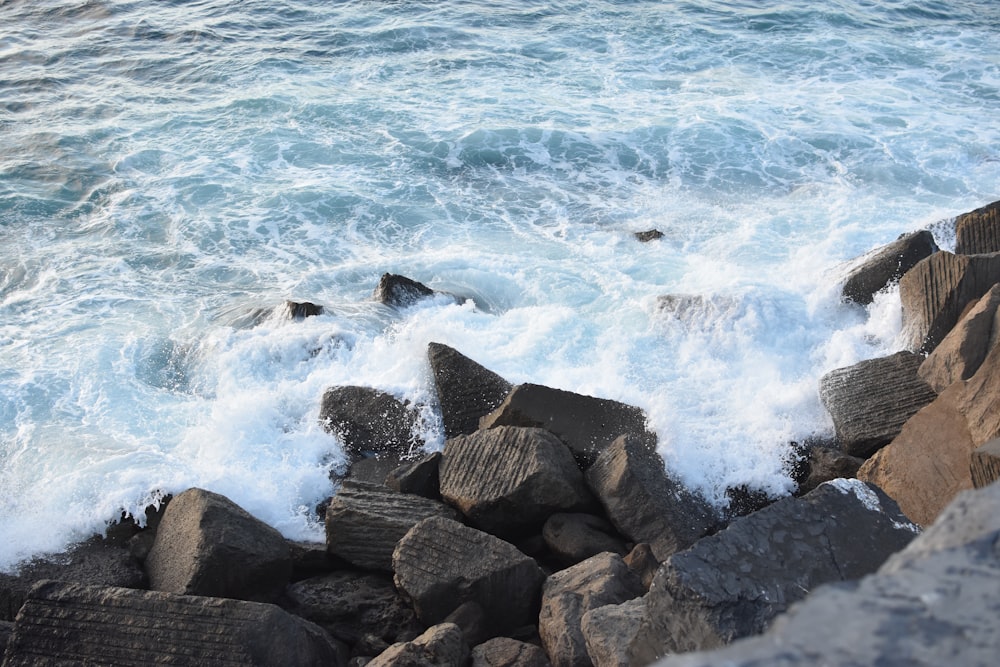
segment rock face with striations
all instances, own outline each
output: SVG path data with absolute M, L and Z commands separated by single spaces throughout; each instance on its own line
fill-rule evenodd
M 824 484 L 802 498 L 787 498 L 735 522 L 717 534 L 703 539 L 688 550 L 673 555 L 659 570 L 646 598 L 649 638 L 660 643 L 658 655 L 711 648 L 763 631 L 777 615 L 822 583 L 855 579 L 875 571 L 888 557 L 908 544 L 918 531 L 884 493 L 857 480 L 838 480 Z
M 325 429 L 340 438 L 348 455 L 355 458 L 369 454 L 400 458 L 404 458 L 418 451 L 422 444 L 417 434 L 418 416 L 411 408 L 391 395 L 372 388 L 353 386 L 341 386 L 328 389 L 323 396 L 319 418 Z
M 272 605 L 211 597 L 190 596 L 110 587 L 99 587 L 44 580 L 34 587 L 18 617 L 3 664 L 7 667 L 33 666 L 44 664 L 161 664 L 274 666 L 296 665 L 322 667 L 345 664 L 345 657 L 321 629 Z
M 534 561 L 503 540 L 448 519 L 432 517 L 418 523 L 400 541 L 393 556 L 394 580 L 398 590 L 411 602 L 419 618 L 426 624 L 440 623 L 465 602 L 476 602 L 482 609 L 488 636 L 496 636 L 534 622 L 539 594 L 545 575 Z
M 587 483 L 603 505 L 609 518 L 621 534 L 638 543 L 649 543 L 657 559 L 662 561 L 675 552 L 685 549 L 718 526 L 719 518 L 708 504 L 668 475 L 663 462 L 648 440 L 624 435 L 603 452 L 586 474 Z
M 547 518 L 554 513 L 581 510 L 592 506 L 593 502 L 582 475 L 567 447 L 553 434 L 543 429 L 505 426 L 454 438 L 446 442 L 440 467 L 440 489 L 443 498 L 456 507 L 477 526 L 488 532 L 505 537 L 539 530 Z
M 412 641 L 395 644 L 366 664 L 370 667 L 452 667 L 466 664 L 469 656 L 469 648 L 459 627 L 451 623 L 442 623 L 432 627 Z
M 480 421 L 480 428 L 485 429 L 502 426 L 540 427 L 552 432 L 566 444 L 582 467 L 586 467 L 619 436 L 624 434 L 647 435 L 645 413 L 639 408 L 611 400 L 592 397 L 534 384 L 522 384 L 514 387 L 498 408 Z
M 874 251 L 864 258 L 861 264 L 851 271 L 845 281 L 842 292 L 844 298 L 863 305 L 871 304 L 875 294 L 889 285 L 898 281 L 904 274 L 921 260 L 939 250 L 930 231 L 924 230 L 918 232 L 903 235 L 895 241 Z
M 617 667 L 643 664 L 640 656 L 653 654 L 655 650 L 647 646 L 648 641 L 641 629 L 646 617 L 646 599 L 641 597 L 621 603 L 594 608 L 582 615 L 581 628 L 589 656 L 595 667 Z
M 400 493 L 376 484 L 346 480 L 331 500 L 325 514 L 327 548 L 329 552 L 360 568 L 391 571 L 393 553 L 399 540 L 415 525 L 424 519 L 434 515 L 457 520 L 458 516 L 453 509 L 440 502 L 415 495 Z
M 165 512 L 145 564 L 152 590 L 182 594 L 224 597 L 258 601 L 274 601 L 288 582 L 292 569 L 291 553 L 287 544 L 278 531 L 258 520 L 227 498 L 202 489 L 192 488 L 173 498 Z
M 446 438 L 473 433 L 478 429 L 479 420 L 499 406 L 513 387 L 508 381 L 450 347 L 433 342 L 428 345 L 428 356 L 439 400 Z
M 956 381 L 969 379 L 979 368 L 991 349 L 1000 342 L 1000 283 L 998 283 L 973 305 L 967 313 L 923 362 L 919 369 L 919 375 L 939 393 Z
M 838 444 L 843 451 L 853 456 L 866 458 L 893 439 L 900 431 L 904 423 L 919 410 L 935 399 L 937 393 L 917 374 L 922 358 L 918 355 L 905 351 L 886 357 L 864 361 L 852 366 L 831 371 L 820 379 L 820 396 L 834 423 Z
M 957 217 L 955 223 L 956 239 L 955 250 L 956 254 L 982 254 L 1000 252 L 1000 200 Z

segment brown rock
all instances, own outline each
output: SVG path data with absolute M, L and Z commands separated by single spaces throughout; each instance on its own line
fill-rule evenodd
M 464 665 L 469 657 L 469 650 L 461 631 L 455 624 L 443 623 L 432 627 L 411 642 L 395 644 L 368 663 L 368 667 L 454 667 Z
M 374 300 L 393 307 L 408 307 L 420 300 L 434 295 L 434 290 L 419 282 L 401 275 L 385 273 L 381 277 L 373 295 Z
M 872 303 L 875 294 L 889 285 L 896 282 L 919 261 L 939 250 L 930 231 L 923 230 L 918 232 L 903 235 L 895 241 L 872 252 L 862 258 L 861 263 L 850 272 L 843 286 L 842 293 L 844 298 L 864 305 Z
M 814 446 L 809 451 L 808 457 L 809 472 L 807 477 L 799 486 L 797 495 L 804 495 L 825 482 L 841 478 L 854 478 L 865 460 L 828 447 Z
M 966 418 L 970 434 L 974 443 L 978 446 L 992 439 L 1000 436 L 1000 387 L 1000 345 L 995 345 L 974 375 L 964 383 L 964 390 L 959 408 Z
M 955 253 L 960 254 L 977 254 L 992 253 L 1000 251 L 1000 201 L 998 201 L 957 217 L 955 222 L 956 232 L 956 238 Z
M 446 345 L 432 342 L 428 346 L 428 357 L 433 375 L 441 409 L 446 439 L 475 432 L 478 428 L 479 420 L 499 406 L 512 388 L 511 384 L 505 379 Z
M 550 516 L 543 526 L 542 535 L 546 544 L 559 561 L 565 565 L 571 565 L 603 552 L 609 552 L 624 555 L 626 552 L 624 543 L 611 524 L 604 519 L 593 514 L 579 513 L 561 513 Z
M 1000 336 L 1000 284 L 996 284 L 980 299 L 971 308 L 968 312 L 923 362 L 919 369 L 919 375 L 936 391 L 940 392 L 956 381 L 968 379 L 974 375 Z
M 653 649 L 640 645 L 648 640 L 642 630 L 642 625 L 646 615 L 646 605 L 645 598 L 640 597 L 618 604 L 608 605 L 592 609 L 584 614 L 581 621 L 581 628 L 585 641 L 589 657 L 595 667 L 627 667 L 631 665 L 639 666 L 645 663 L 640 656 L 651 653 Z
M 436 500 L 440 499 L 439 465 L 442 456 L 441 451 L 436 451 L 414 460 L 405 462 L 395 468 L 385 477 L 384 482 L 386 486 L 398 492 L 412 494 Z
M 633 571 L 643 584 L 644 588 L 648 590 L 659 567 L 660 563 L 656 558 L 649 544 L 641 543 L 635 545 L 633 549 L 624 557 L 624 561 L 631 571 Z
M 975 450 L 971 456 L 970 472 L 974 488 L 983 488 L 1000 478 L 1000 438 L 995 438 Z
M 473 648 L 471 655 L 471 667 L 549 667 L 550 663 L 544 652 L 540 647 L 514 639 L 503 637 L 496 637 Z

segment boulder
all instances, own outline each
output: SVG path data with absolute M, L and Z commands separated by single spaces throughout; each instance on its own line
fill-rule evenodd
M 971 437 L 976 446 L 981 445 L 992 439 L 1000 436 L 1000 362 L 1000 345 L 994 345 L 986 358 L 972 377 L 963 383 L 964 389 L 959 409 L 965 415 Z
M 393 555 L 394 582 L 402 595 L 410 601 L 418 616 L 425 624 L 439 623 L 462 604 L 471 601 L 478 603 L 482 609 L 491 635 L 499 635 L 535 621 L 540 590 L 545 577 L 538 565 L 510 544 L 493 536 L 445 518 L 433 517 L 419 522 L 400 541 Z
M 899 553 L 889 558 L 877 573 L 853 583 L 822 587 L 777 620 L 765 635 L 739 641 L 719 650 L 668 657 L 655 667 L 804 667 L 808 665 L 905 665 L 909 667 L 938 667 L 942 665 L 994 665 L 1000 650 L 1000 635 L 996 631 L 996 620 L 1000 611 L 1000 564 L 995 547 L 1000 541 L 1000 483 L 977 491 L 961 493 L 930 527 Z
M 300 320 L 310 317 L 319 315 L 323 313 L 323 306 L 310 302 L 305 302 L 285 301 L 280 308 L 282 315 L 289 319 Z
M 822 583 L 855 579 L 875 571 L 888 557 L 908 544 L 919 531 L 899 510 L 893 501 L 875 487 L 847 479 L 827 482 L 802 498 L 789 497 L 731 524 L 726 530 L 702 539 L 688 550 L 673 555 L 661 566 L 646 597 L 647 623 L 644 631 L 651 644 L 659 643 L 658 655 L 705 649 L 727 644 L 735 639 L 763 632 L 775 617 Z
M 375 655 L 395 643 L 409 641 L 421 634 L 425 628 L 417 619 L 413 611 L 396 591 L 390 577 L 376 574 L 347 571 L 339 571 L 293 583 L 287 589 L 283 605 L 287 610 L 320 626 L 333 637 L 353 647 L 363 643 Z
M 828 447 L 815 446 L 809 449 L 808 458 L 808 475 L 799 485 L 797 495 L 803 495 L 818 487 L 821 483 L 841 478 L 854 478 L 865 460 Z
M 537 531 L 551 514 L 585 509 L 593 505 L 592 499 L 570 451 L 559 438 L 544 429 L 504 426 L 450 439 L 446 442 L 440 466 L 440 491 L 445 500 L 459 509 L 472 523 L 486 531 L 505 537 Z
M 956 254 L 980 254 L 1000 252 L 1000 200 L 970 212 L 958 216 L 955 221 L 956 242 L 955 247 Z
M 368 454 L 385 455 L 405 458 L 419 451 L 423 443 L 417 433 L 419 421 L 417 413 L 406 404 L 387 393 L 371 388 L 352 386 L 330 387 L 323 396 L 319 417 L 326 430 L 339 438 L 349 456 L 356 459 Z
M 595 667 L 622 667 L 643 664 L 640 656 L 651 653 L 650 648 L 641 645 L 648 641 L 642 631 L 642 627 L 646 614 L 646 605 L 643 596 L 622 603 L 593 608 L 582 615 L 581 628 L 589 657 Z
M 0 647 L 6 647 L 14 628 L 14 623 L 10 621 L 0 621 Z
M 543 650 L 538 646 L 506 637 L 497 637 L 481 644 L 472 649 L 471 656 L 471 667 L 549 667 L 550 663 Z
M 936 391 L 940 392 L 956 381 L 972 378 L 1000 336 L 1000 282 L 991 288 L 982 298 L 978 300 L 919 367 L 919 375 Z
M 469 648 L 458 626 L 450 623 L 443 623 L 432 627 L 412 641 L 393 645 L 368 663 L 367 667 L 454 667 L 466 664 L 469 656 Z
M 542 527 L 542 535 L 546 544 L 555 557 L 564 565 L 571 565 L 577 563 L 600 553 L 609 552 L 624 556 L 627 552 L 623 541 L 609 522 L 603 518 L 592 514 L 580 513 L 560 513 L 551 515 Z
M 139 563 L 131 556 L 129 550 L 96 537 L 86 542 L 74 545 L 64 553 L 54 556 L 34 559 L 22 565 L 13 573 L 0 573 L 0 620 L 13 621 L 33 585 L 44 579 L 55 579 L 74 583 L 142 589 L 147 588 L 147 578 Z
M 586 474 L 587 483 L 604 507 L 607 515 L 620 533 L 636 543 L 649 543 L 656 558 L 661 562 L 675 552 L 686 548 L 718 527 L 719 517 L 706 501 L 689 491 L 666 472 L 665 465 L 648 440 L 633 436 L 623 436 L 603 452 Z
M 972 488 L 970 457 L 978 443 L 970 429 L 965 412 L 969 406 L 965 382 L 958 382 L 948 388 L 933 402 L 911 418 L 896 438 L 862 465 L 857 474 L 857 478 L 876 484 L 898 503 L 905 514 L 918 524 L 928 526 L 959 491 Z M 988 392 L 984 400 L 991 402 Z
M 639 578 L 643 585 L 644 589 L 648 590 L 651 584 L 657 570 L 659 569 L 660 563 L 656 558 L 649 544 L 641 543 L 635 545 L 631 551 L 624 557 L 624 561 L 629 568 Z
M 582 616 L 589 611 L 606 605 L 617 604 L 642 596 L 645 591 L 640 581 L 617 554 L 604 553 L 593 557 L 548 577 L 544 584 L 539 619 L 539 633 L 550 662 L 556 667 L 577 667 L 591 664 L 581 625 Z
M 405 308 L 413 305 L 421 300 L 438 295 L 444 295 L 458 302 L 458 298 L 450 294 L 434 290 L 419 282 L 401 275 L 385 273 L 381 277 L 379 283 L 374 292 L 373 299 L 388 306 L 396 308 Z
M 663 238 L 664 234 L 660 231 L 656 229 L 652 229 L 634 233 L 634 237 L 639 241 L 644 243 Z
M 415 495 L 396 492 L 385 486 L 350 480 L 345 480 L 330 502 L 325 514 L 327 551 L 359 568 L 392 571 L 392 555 L 400 539 L 415 525 L 425 518 L 436 516 L 457 519 L 458 515 L 453 509 L 440 502 Z
M 289 550 L 292 563 L 292 570 L 291 581 L 298 581 L 326 574 L 346 566 L 341 560 L 329 554 L 325 542 L 313 542 L 286 540 Z
M 903 317 L 903 329 L 908 349 L 928 353 L 934 349 L 960 319 L 968 304 L 979 299 L 995 284 L 1000 281 L 1000 253 L 977 255 L 959 255 L 942 251 L 923 259 L 900 279 L 900 295 Z
M 446 438 L 473 433 L 478 429 L 480 419 L 499 406 L 513 387 L 508 381 L 452 348 L 442 344 L 431 342 L 428 346 L 428 357 L 438 395 Z
M 441 499 L 440 488 L 439 466 L 442 455 L 439 451 L 427 454 L 420 458 L 405 462 L 391 471 L 384 479 L 384 484 L 391 489 L 399 492 L 417 495 L 436 500 Z
M 389 475 L 410 460 L 409 457 L 402 457 L 394 453 L 380 453 L 353 458 L 350 462 L 346 474 L 340 479 L 378 485 L 384 485 Z M 336 481 L 337 477 L 331 476 Z
M 1000 478 L 1000 438 L 995 438 L 973 451 L 970 464 L 970 474 L 974 488 L 982 488 L 991 484 Z
M 191 596 L 113 587 L 101 587 L 45 580 L 34 586 L 17 618 L 4 661 L 5 667 L 77 664 L 184 664 L 188 665 L 215 664 L 274 666 L 294 665 L 324 667 L 347 664 L 344 652 L 317 626 L 289 614 L 274 605 L 211 597 Z
M 192 488 L 176 496 L 167 507 L 145 564 L 152 590 L 174 593 L 259 601 L 274 601 L 280 594 L 289 580 L 292 570 L 290 549 L 278 531 L 258 520 L 227 498 L 202 489 Z
M 846 279 L 842 289 L 843 298 L 864 305 L 871 304 L 876 293 L 899 280 L 904 274 L 921 260 L 939 250 L 929 229 L 916 232 L 902 235 L 895 241 L 871 252 L 862 258 L 860 264 L 851 270 Z
M 831 371 L 821 378 L 819 388 L 821 400 L 832 417 L 839 446 L 848 455 L 867 458 L 898 435 L 904 423 L 919 410 L 935 399 L 937 393 L 917 374 L 922 358 L 918 355 L 904 351 L 885 357 L 863 361 L 852 366 Z
M 582 467 L 586 467 L 617 438 L 625 433 L 653 438 L 646 430 L 646 418 L 642 409 L 615 401 L 587 396 L 534 384 L 522 384 L 515 387 L 496 410 L 481 419 L 479 428 L 486 429 L 502 426 L 540 427 L 552 432 L 566 444 Z

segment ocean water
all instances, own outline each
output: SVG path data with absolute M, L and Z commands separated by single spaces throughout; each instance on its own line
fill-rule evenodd
M 899 296 L 890 289 L 867 308 L 840 303 L 838 285 L 850 260 L 904 232 L 931 226 L 947 248 L 949 218 L 1000 198 L 1000 6 L 992 0 L 939 1 L 793 0 L 787 2 L 495 0 L 305 2 L 297 1 L 0 0 L 0 569 L 88 536 L 124 510 L 138 517 L 163 494 L 198 485 L 226 495 L 291 538 L 322 539 L 312 507 L 330 493 L 344 461 L 340 443 L 317 423 L 321 395 L 329 385 L 360 383 L 426 406 L 424 436 L 430 450 L 444 444 L 425 352 L 428 341 L 446 343 L 516 383 L 532 382 L 635 404 L 646 410 L 668 470 L 719 505 L 729 484 L 746 484 L 778 494 L 792 489 L 783 469 L 790 441 L 832 433 L 816 389 L 823 372 L 899 349 Z M 432 299 L 399 311 L 374 303 L 371 294 L 383 272 L 401 273 L 463 300 Z M 320 302 L 326 312 L 302 321 L 252 316 L 287 299 Z M 658 296 L 697 295 L 700 303 L 678 318 L 658 308 Z M 642 244 L 632 234 L 654 228 L 665 236 Z

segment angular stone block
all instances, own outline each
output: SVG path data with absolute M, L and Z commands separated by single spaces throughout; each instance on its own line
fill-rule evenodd
M 995 438 L 973 451 L 970 464 L 970 472 L 974 488 L 982 488 L 1000 479 L 1000 438 Z
M 930 230 L 924 230 L 903 235 L 895 241 L 866 255 L 858 266 L 851 270 L 843 285 L 842 292 L 844 298 L 863 305 L 870 304 L 877 292 L 896 282 L 911 268 L 921 260 L 939 250 Z
M 441 409 L 446 438 L 473 433 L 478 429 L 480 419 L 499 406 L 513 387 L 508 381 L 452 348 L 442 344 L 432 342 L 428 346 L 428 357 L 433 375 Z
M 367 455 L 386 455 L 404 458 L 418 452 L 423 445 L 417 433 L 418 415 L 414 410 L 391 395 L 372 388 L 353 386 L 330 387 L 323 396 L 319 418 L 325 429 L 339 438 L 349 456 L 356 458 Z
M 646 639 L 641 629 L 646 616 L 646 604 L 643 596 L 622 603 L 603 606 L 592 609 L 584 614 L 581 621 L 581 627 L 589 657 L 595 667 L 619 667 L 644 664 L 639 656 L 650 653 L 650 649 L 640 646 Z
M 385 273 L 381 277 L 373 295 L 374 300 L 389 306 L 401 308 L 410 306 L 420 300 L 434 295 L 436 291 L 419 282 L 401 275 Z
M 442 455 L 440 450 L 411 461 L 405 462 L 391 471 L 384 479 L 384 484 L 391 489 L 403 493 L 412 494 L 436 500 L 440 499 L 440 485 L 439 468 Z
M 497 637 L 481 644 L 472 649 L 471 656 L 471 667 L 549 667 L 550 663 L 543 650 L 536 645 L 505 637 Z
M 1000 200 L 970 212 L 957 216 L 955 223 L 956 239 L 955 250 L 956 254 L 980 254 L 1000 252 Z
M 923 362 L 919 368 L 919 374 L 933 389 L 940 392 L 955 382 L 972 378 L 1000 337 L 1000 284 L 996 284 L 972 306 L 968 312 Z
M 624 542 L 617 534 L 613 526 L 603 518 L 592 514 L 580 513 L 562 513 L 550 516 L 543 526 L 542 535 L 546 544 L 558 560 L 565 565 L 572 565 L 603 552 L 610 552 L 625 556 L 626 551 Z
M 443 623 L 432 627 L 411 642 L 397 643 L 367 663 L 367 667 L 449 667 L 465 665 L 469 656 L 469 650 L 461 631 L 455 624 Z

